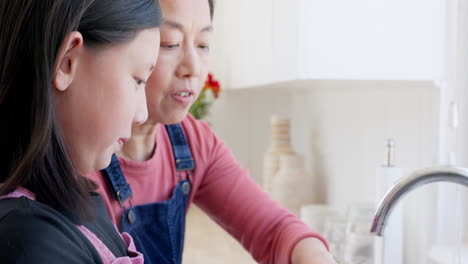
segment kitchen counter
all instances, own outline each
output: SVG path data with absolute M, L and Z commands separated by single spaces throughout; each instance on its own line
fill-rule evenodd
M 185 244 L 185 247 L 183 259 L 183 264 L 217 264 L 221 263 L 226 264 L 251 264 L 256 263 L 245 249 L 233 238 L 213 221 L 200 209 L 194 205 L 191 205 L 187 217 Z

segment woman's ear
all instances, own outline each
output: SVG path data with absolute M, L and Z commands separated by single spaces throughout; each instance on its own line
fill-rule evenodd
M 53 80 L 54 87 L 59 91 L 65 91 L 69 87 L 73 80 L 77 67 L 79 63 L 80 55 L 83 49 L 83 37 L 81 33 L 77 31 L 73 31 L 63 41 L 58 54 L 54 70 L 55 74 L 55 78 Z

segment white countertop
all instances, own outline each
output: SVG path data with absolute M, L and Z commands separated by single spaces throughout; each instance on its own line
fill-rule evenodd
M 200 209 L 194 205 L 191 205 L 187 217 L 185 245 L 183 260 L 183 264 L 217 264 L 221 263 L 226 264 L 251 264 L 256 263 L 245 249 L 233 238 L 225 231 L 214 222 Z

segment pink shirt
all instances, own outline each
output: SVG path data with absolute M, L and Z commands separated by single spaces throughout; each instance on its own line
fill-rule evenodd
M 291 252 L 297 242 L 307 237 L 315 237 L 322 240 L 327 247 L 327 243 L 324 238 L 312 230 L 270 198 L 251 178 L 248 171 L 241 166 L 227 147 L 213 132 L 206 122 L 197 120 L 189 115 L 182 123 L 196 165 L 192 174 L 188 176 L 192 186 L 189 200 L 197 205 L 244 246 L 258 263 L 290 263 Z M 142 162 L 136 162 L 119 158 L 120 164 L 133 193 L 132 205 L 138 205 L 163 201 L 169 198 L 179 179 L 176 174 L 175 167 L 170 140 L 164 126 L 158 124 L 156 138 L 157 146 L 153 155 L 149 160 Z M 112 220 L 116 225 L 120 227 L 120 219 L 124 210 L 114 198 L 104 175 L 100 172 L 95 172 L 87 176 L 99 183 L 98 191 L 102 194 Z

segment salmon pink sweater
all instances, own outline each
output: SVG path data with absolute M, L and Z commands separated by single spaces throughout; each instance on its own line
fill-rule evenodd
M 311 230 L 307 226 L 269 197 L 251 178 L 248 171 L 239 164 L 227 146 L 213 132 L 206 122 L 196 120 L 190 115 L 181 123 L 188 141 L 195 164 L 195 168 L 191 174 L 181 176 L 188 178 L 192 185 L 189 203 L 195 203 L 217 223 L 238 240 L 257 262 L 269 264 L 278 263 L 289 263 L 294 246 L 301 240 L 307 237 L 314 237 L 320 239 L 328 247 L 327 243 L 323 237 Z M 180 178 L 176 172 L 170 139 L 163 125 L 158 125 L 156 136 L 156 148 L 151 158 L 143 162 L 137 162 L 119 158 L 122 170 L 133 191 L 132 205 L 139 205 L 163 201 L 169 198 Z M 98 191 L 102 194 L 112 221 L 119 227 L 124 210 L 114 198 L 113 194 L 104 175 L 100 172 L 94 172 L 87 176 L 99 184 Z

